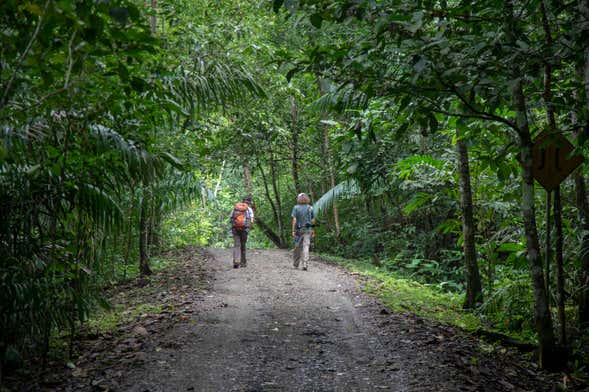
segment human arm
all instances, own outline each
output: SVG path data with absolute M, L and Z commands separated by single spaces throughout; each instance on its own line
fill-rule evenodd
M 253 225 L 255 221 L 254 217 L 254 213 L 253 208 L 249 207 L 248 208 L 248 209 L 250 216 L 251 221 L 251 225 Z
M 292 233 L 293 237 L 296 237 L 296 221 L 297 223 L 296 217 L 293 216 L 292 219 Z
M 311 220 L 310 220 L 312 227 L 311 234 L 313 239 L 315 236 L 315 228 L 314 230 L 315 221 L 314 212 L 312 206 L 310 212 L 311 216 Z

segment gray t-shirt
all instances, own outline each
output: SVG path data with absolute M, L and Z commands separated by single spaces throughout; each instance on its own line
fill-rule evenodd
M 313 207 L 307 204 L 298 204 L 293 207 L 291 214 L 291 218 L 296 218 L 296 224 L 297 228 L 301 228 L 310 227 L 312 219 L 314 218 Z

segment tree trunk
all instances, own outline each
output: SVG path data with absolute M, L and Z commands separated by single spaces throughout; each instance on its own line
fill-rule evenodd
M 563 252 L 562 215 L 560 187 L 555 190 L 554 211 L 555 218 L 554 218 L 556 242 L 555 259 L 557 299 L 557 304 L 559 323 L 559 341 L 561 345 L 566 345 L 566 330 L 565 301 L 564 285 Z M 549 127 L 552 132 L 557 132 L 556 118 L 554 108 L 552 101 L 552 68 L 551 59 L 549 56 L 545 63 L 544 72 L 544 89 L 543 96 L 545 103 Z M 553 41 L 547 11 L 546 0 L 540 2 L 546 47 L 552 49 Z M 548 296 L 550 296 L 550 271 L 550 233 L 549 214 L 547 220 L 546 271 L 546 291 Z M 547 199 L 549 204 L 549 193 Z M 550 297 L 548 303 L 550 305 Z
M 465 261 L 466 287 L 466 293 L 463 308 L 473 308 L 482 301 L 482 293 L 481 280 L 478 266 L 476 250 L 472 195 L 467 147 L 464 139 L 458 137 L 457 144 L 458 159 L 461 193 L 462 220 L 463 230 L 463 244 Z
M 328 179 L 326 173 L 328 173 L 327 164 L 325 157 L 326 156 L 324 143 L 322 141 L 324 135 L 318 135 L 317 143 L 319 144 L 320 148 L 321 157 L 320 161 L 321 167 L 320 187 L 321 195 L 324 195 L 329 189 Z M 330 215 L 326 213 L 324 216 L 325 218 L 325 228 L 327 232 L 332 232 L 332 227 Z
M 150 22 L 151 32 L 154 36 L 156 34 L 157 30 L 157 15 L 155 14 L 157 10 L 158 6 L 158 1 L 156 0 L 151 0 L 151 6 L 153 14 L 150 18 Z
M 526 101 L 523 90 L 522 78 L 517 62 L 513 62 L 511 72 L 511 94 L 516 115 L 516 126 L 520 141 L 522 173 L 522 211 L 526 240 L 527 256 L 529 263 L 534 296 L 534 315 L 536 331 L 538 335 L 539 349 L 539 365 L 543 368 L 551 368 L 557 365 L 559 358 L 554 358 L 554 335 L 546 290 L 536 223 L 534 200 L 534 190 L 532 142 L 527 115 Z M 506 18 L 504 27 L 508 44 L 515 45 L 516 39 L 515 26 L 517 22 L 513 13 L 513 0 L 506 0 L 505 4 Z
M 551 316 L 548 303 L 548 296 L 546 290 L 542 262 L 540 255 L 540 251 L 535 214 L 534 197 L 534 180 L 532 170 L 533 164 L 532 149 L 533 145 L 527 120 L 525 99 L 523 93 L 521 79 L 513 84 L 512 93 L 517 113 L 517 122 L 519 130 L 522 168 L 522 210 L 526 240 L 527 256 L 529 262 L 534 296 L 534 314 L 536 330 L 538 334 L 539 348 L 539 363 L 542 368 L 552 368 L 555 364 L 549 360 L 558 361 L 558 358 L 551 358 L 554 350 L 554 335 Z
M 223 177 L 224 169 L 226 162 L 227 161 L 223 160 L 222 165 L 220 169 L 219 176 L 216 184 L 214 190 L 213 195 L 216 200 L 216 198 L 220 188 Z
M 582 244 L 582 253 L 581 258 L 582 264 L 580 274 L 581 291 L 578 298 L 579 308 L 579 322 L 582 329 L 589 329 L 589 235 L 584 233 Z M 585 179 L 579 171 L 577 171 L 576 178 L 576 191 L 577 205 L 584 230 L 589 230 L 589 206 L 587 202 Z M 583 62 L 581 68 L 585 97 L 586 109 L 589 110 L 589 47 L 585 45 L 584 50 Z M 581 22 L 589 19 L 589 2 L 586 0 L 578 0 L 578 8 Z M 588 42 L 589 38 L 589 28 L 585 28 L 582 33 L 582 37 L 581 42 Z M 585 138 L 589 135 L 589 118 L 585 118 L 584 126 Z
M 589 329 L 589 233 L 589 205 L 587 201 L 585 178 L 578 170 L 575 175 L 576 195 L 576 202 L 580 221 L 584 232 L 582 240 L 581 251 L 581 256 L 580 286 L 581 290 L 577 299 L 578 305 L 579 323 L 581 329 Z
M 272 185 L 276 203 L 277 215 L 278 234 L 282 243 L 286 243 L 285 238 L 282 221 L 281 222 L 282 214 L 282 207 L 279 190 L 277 184 L 277 178 L 275 162 L 273 153 L 271 151 L 270 160 L 270 172 Z
M 292 121 L 291 132 L 292 143 L 291 148 L 292 174 L 295 191 L 297 195 L 301 192 L 302 187 L 300 185 L 299 172 L 298 168 L 299 150 L 299 146 L 298 110 L 295 99 L 292 96 L 290 97 Z
M 268 201 L 269 202 L 272 209 L 275 221 L 276 222 L 280 222 L 280 216 L 274 202 L 272 198 L 269 190 L 268 183 L 265 173 L 261 164 L 258 161 L 258 167 L 262 176 L 262 178 L 264 185 L 265 194 Z
M 556 279 L 557 299 L 557 307 L 559 323 L 559 342 L 562 346 L 566 346 L 566 327 L 565 304 L 564 279 L 563 258 L 563 243 L 562 220 L 562 209 L 561 204 L 560 185 L 555 189 L 554 200 L 554 212 L 555 234 L 556 249 L 555 266 Z
M 552 230 L 551 213 L 552 206 L 551 197 L 551 191 L 546 190 L 546 195 L 546 232 L 545 255 L 545 282 L 546 292 L 549 297 L 550 293 L 550 280 L 551 258 L 552 253 L 551 250 L 551 228 Z
M 329 128 L 324 125 L 323 128 L 323 149 L 325 154 L 325 158 L 326 164 L 328 168 L 329 179 L 331 190 L 335 187 L 336 183 L 335 178 L 335 171 L 332 158 L 331 149 L 331 145 L 329 135 Z M 336 237 L 340 238 L 340 232 L 341 232 L 339 220 L 339 214 L 336 200 L 334 200 L 332 208 L 333 208 L 334 225 L 336 233 Z M 325 93 L 325 89 L 324 84 L 322 79 L 318 77 L 317 80 L 319 91 L 322 97 Z
M 278 236 L 261 218 L 257 217 L 256 218 L 256 224 L 261 228 L 264 233 L 278 248 L 282 249 L 286 249 L 289 247 L 288 246 L 285 241 Z
M 255 224 L 259 226 L 267 237 L 278 247 L 282 249 L 288 248 L 287 247 L 286 243 L 281 240 L 280 236 L 275 233 L 264 221 L 257 213 L 255 219 Z M 244 163 L 243 166 L 244 180 L 246 192 L 251 195 L 253 191 L 253 181 L 250 167 L 248 163 Z
M 139 257 L 140 255 L 139 266 L 140 272 L 142 276 L 153 274 L 149 266 L 148 255 L 148 250 L 147 246 L 148 242 L 148 229 L 149 225 L 148 208 L 148 192 L 144 186 L 143 191 L 143 196 L 141 202 L 139 229 L 140 238 L 139 241 Z
M 243 163 L 244 180 L 246 192 L 248 195 L 252 195 L 253 191 L 253 181 L 251 171 L 251 169 L 248 163 Z
M 329 173 L 329 177 L 331 189 L 335 187 L 336 183 L 335 178 L 335 172 L 334 168 L 331 154 L 331 150 L 329 138 L 329 131 L 327 127 L 324 127 L 324 148 L 326 152 L 326 157 Z M 339 214 L 336 200 L 333 200 L 333 209 L 334 225 L 337 237 L 339 238 L 341 230 L 339 220 Z
M 555 117 L 554 106 L 552 102 L 552 70 L 551 59 L 546 59 L 544 67 L 544 74 L 543 97 L 546 109 L 549 128 L 553 132 L 557 132 L 556 119 Z M 550 277 L 551 253 L 551 221 L 550 223 L 551 196 L 550 191 L 546 191 L 546 233 L 545 256 L 545 269 L 546 275 L 545 280 L 546 292 L 549 298 L 548 303 L 550 307 Z M 547 13 L 546 1 L 542 0 L 540 4 L 544 34 L 544 40 L 547 48 L 551 48 L 553 43 L 550 26 Z M 562 258 L 562 246 L 560 256 L 558 248 L 556 257 Z M 555 217 L 555 225 L 559 225 L 558 224 Z M 556 199 L 555 201 L 555 209 L 556 207 Z

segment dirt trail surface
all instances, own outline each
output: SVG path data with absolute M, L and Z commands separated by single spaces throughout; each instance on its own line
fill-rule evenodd
M 189 247 L 163 256 L 173 261 L 171 266 L 146 279 L 138 278 L 112 288 L 106 294 L 117 311 L 119 320 L 114 329 L 102 332 L 89 328 L 79 334 L 76 350 L 80 355 L 73 365 L 64 369 L 62 360 L 49 363 L 49 370 L 13 384 L 18 391 L 129 391 L 137 392 L 184 391 L 485 391 L 548 391 L 554 383 L 535 369 L 531 363 L 522 361 L 507 350 L 486 345 L 457 329 L 422 319 L 415 315 L 390 313 L 375 298 L 360 291 L 365 279 L 338 266 L 313 259 L 308 272 L 292 268 L 290 252 L 278 250 L 250 251 L 247 268 L 232 269 L 230 250 L 203 250 Z
M 213 286 L 193 324 L 173 330 L 174 338 L 182 346 L 177 350 L 162 350 L 146 365 L 146 372 L 133 377 L 122 387 L 132 391 L 160 391 L 183 390 L 218 391 L 269 391 L 290 390 L 294 391 L 369 390 L 409 390 L 401 365 L 394 371 L 387 371 L 389 358 L 383 354 L 386 350 L 379 341 L 377 331 L 367 322 L 359 309 L 367 305 L 365 296 L 359 294 L 357 284 L 343 270 L 313 262 L 308 271 L 292 268 L 289 253 L 282 251 L 250 251 L 247 268 L 232 269 L 230 250 L 211 250 L 214 259 L 209 264 L 215 275 Z
M 143 368 L 123 375 L 120 389 L 132 391 L 335 391 L 446 391 L 473 390 L 490 391 L 541 390 L 529 380 L 531 374 L 512 374 L 510 382 L 496 376 L 499 370 L 487 367 L 471 354 L 477 350 L 469 339 L 455 339 L 452 331 L 441 328 L 433 331 L 421 319 L 391 315 L 371 298 L 360 292 L 358 280 L 342 268 L 315 261 L 311 262 L 309 272 L 292 268 L 289 251 L 250 251 L 247 268 L 232 269 L 229 250 L 211 250 L 212 258 L 206 265 L 214 278 L 212 286 L 189 323 L 177 325 L 163 338 L 169 344 L 148 354 Z

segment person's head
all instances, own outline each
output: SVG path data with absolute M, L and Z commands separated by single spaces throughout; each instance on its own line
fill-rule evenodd
M 252 204 L 252 197 L 248 195 L 244 196 L 243 195 L 242 202 L 249 204 L 247 205 L 250 205 Z
M 310 204 L 310 199 L 308 195 L 304 193 L 300 193 L 297 197 L 297 203 L 300 204 Z

